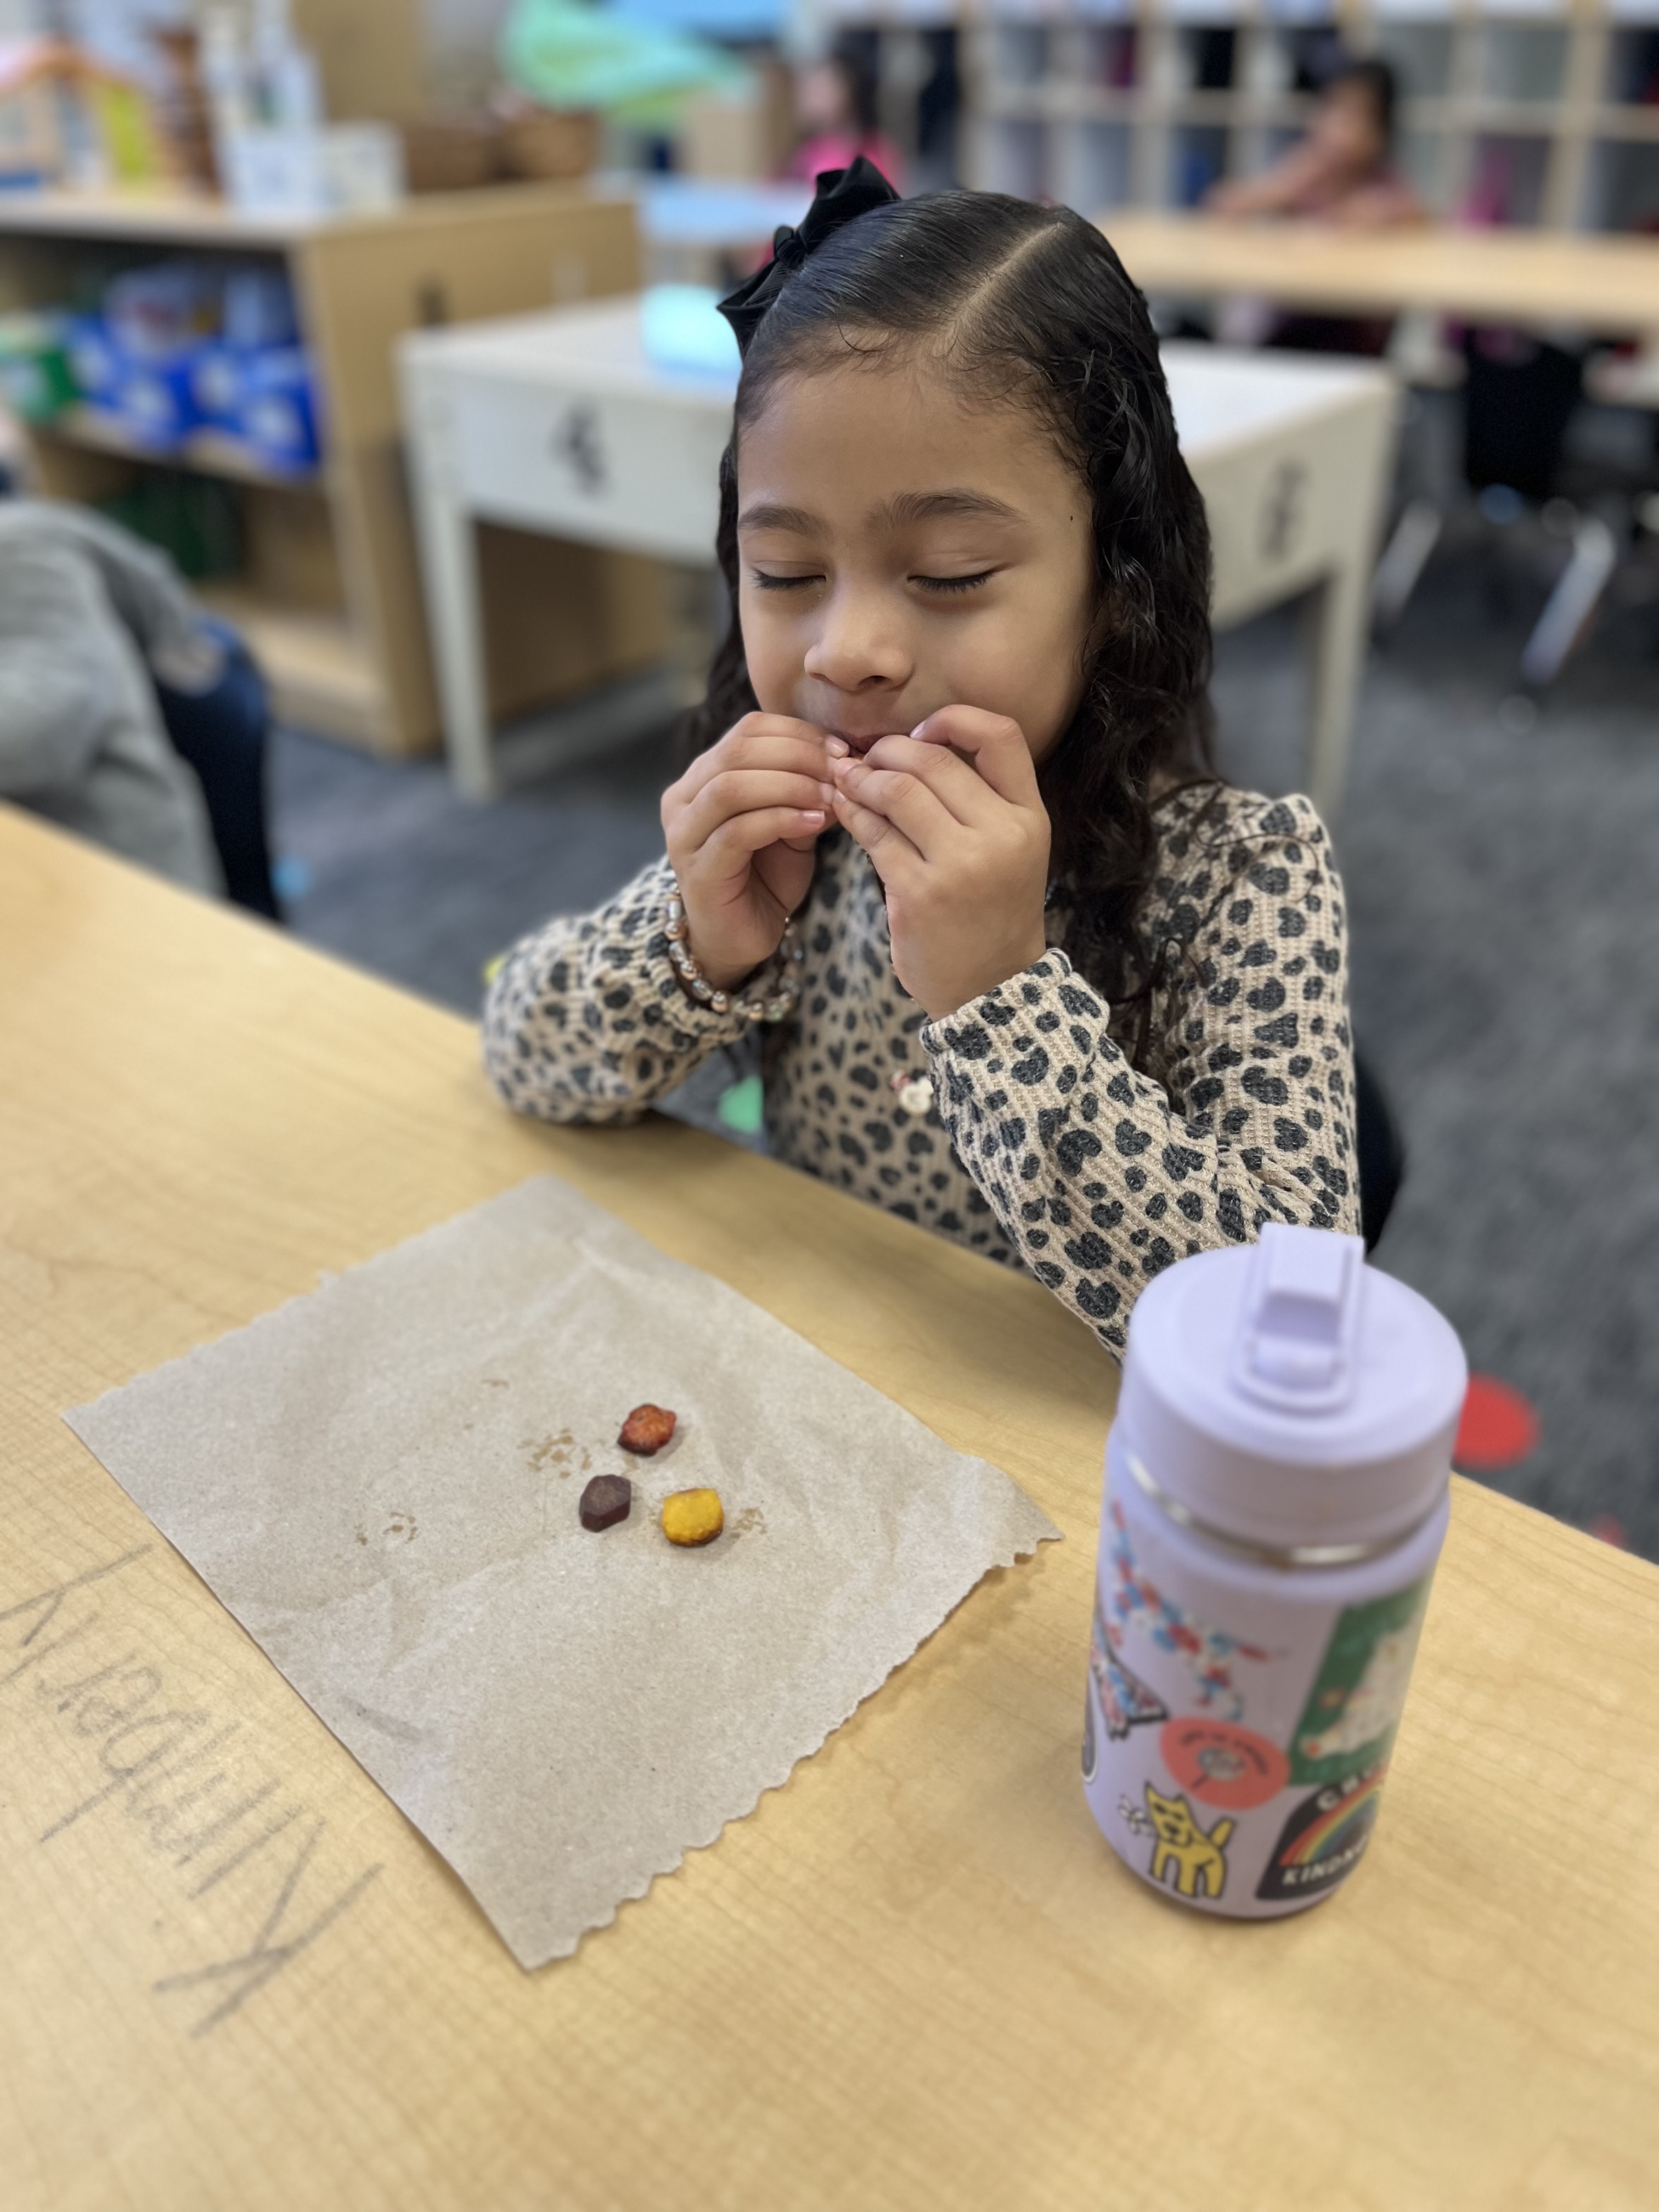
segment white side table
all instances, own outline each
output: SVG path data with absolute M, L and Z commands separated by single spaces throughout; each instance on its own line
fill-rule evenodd
M 399 349 L 419 536 L 449 757 L 459 787 L 481 799 L 495 788 L 483 679 L 474 521 L 486 520 L 691 563 L 713 565 L 719 460 L 729 434 L 734 379 L 665 370 L 644 355 L 637 298 L 624 298 L 406 337 Z M 1208 507 L 1215 549 L 1214 622 L 1223 628 L 1318 586 L 1309 629 L 1312 704 L 1309 790 L 1328 819 L 1340 803 L 1364 638 L 1369 590 L 1392 451 L 1395 390 L 1387 371 L 1365 364 L 1170 344 L 1164 354 L 1182 445 Z

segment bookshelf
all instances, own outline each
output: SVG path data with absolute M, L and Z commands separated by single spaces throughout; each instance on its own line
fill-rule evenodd
M 638 287 L 639 252 L 632 202 L 573 187 L 519 185 L 419 198 L 393 210 L 328 222 L 246 217 L 210 199 L 21 193 L 0 196 L 0 307 L 61 305 L 91 291 L 116 268 L 175 253 L 280 257 L 288 268 L 319 387 L 325 452 L 317 469 L 295 475 L 265 467 L 235 441 L 204 433 L 164 453 L 146 449 L 88 410 L 72 410 L 30 433 L 34 488 L 45 495 L 90 502 L 120 498 L 149 470 L 185 470 L 233 489 L 241 552 L 238 571 L 198 587 L 201 598 L 241 627 L 271 682 L 277 714 L 296 724 L 394 756 L 434 749 L 440 725 L 405 481 L 393 348 L 402 332 L 422 325 L 493 317 Z M 661 659 L 667 633 L 661 574 L 654 562 L 489 527 L 479 544 L 489 611 L 492 711 L 504 717 L 633 673 Z
M 1425 202 L 1443 218 L 1475 210 L 1487 222 L 1569 230 L 1619 230 L 1659 221 L 1659 0 L 1649 25 L 1588 6 L 1559 13 L 1515 0 L 1487 9 L 1437 12 L 1421 0 L 1352 5 L 1332 17 L 1229 10 L 1221 0 L 1186 0 L 1197 20 L 1186 20 L 1179 1 L 1176 9 L 978 11 L 964 27 L 969 60 L 967 182 L 1064 200 L 1091 213 L 1119 205 L 1176 209 L 1194 205 L 1220 177 L 1250 173 L 1271 161 L 1305 124 L 1322 48 L 1382 55 L 1401 72 L 1400 161 Z
M 1212 181 L 1263 167 L 1304 126 L 1320 60 L 1334 48 L 1384 56 L 1401 75 L 1401 160 L 1420 194 L 1439 216 L 1452 216 L 1478 203 L 1487 220 L 1568 230 L 1620 230 L 1659 221 L 1659 0 L 1511 0 L 1437 8 L 1432 0 L 836 0 L 836 27 L 869 30 L 875 38 L 884 123 L 902 146 L 915 144 L 912 99 L 922 40 L 952 26 L 960 42 L 963 88 L 959 182 L 1064 201 L 1091 215 L 1120 205 L 1176 209 L 1194 204 Z

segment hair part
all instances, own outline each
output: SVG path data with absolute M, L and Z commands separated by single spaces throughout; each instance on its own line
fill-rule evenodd
M 731 596 L 733 618 L 712 665 L 707 699 L 688 720 L 692 744 L 701 750 L 756 707 L 738 620 L 737 455 L 743 433 L 786 375 L 914 359 L 947 379 L 970 404 L 1018 404 L 1031 411 L 1091 496 L 1096 607 L 1080 657 L 1079 707 L 1038 772 L 1053 832 L 1053 873 L 1067 915 L 1065 950 L 1127 1020 L 1127 1049 L 1138 1064 L 1146 1053 L 1152 995 L 1173 949 L 1142 941 L 1139 916 L 1157 864 L 1156 801 L 1173 787 L 1214 777 L 1209 759 L 1210 539 L 1203 503 L 1180 452 L 1158 345 L 1145 302 L 1102 233 L 1073 212 L 996 194 L 950 191 L 870 210 L 833 234 L 792 275 L 752 334 L 738 390 L 732 440 L 721 460 L 717 556 Z

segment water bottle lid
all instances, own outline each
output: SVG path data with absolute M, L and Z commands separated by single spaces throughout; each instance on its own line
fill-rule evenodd
M 1368 1546 L 1402 1536 L 1433 1510 L 1445 1486 L 1468 1374 L 1462 1349 L 1449 1323 L 1419 1293 L 1365 1263 L 1360 1238 L 1270 1222 L 1256 1245 L 1198 1255 L 1164 1271 L 1142 1294 L 1133 1312 L 1117 1419 L 1122 1441 L 1146 1484 L 1195 1523 L 1246 1543 L 1278 1547 Z

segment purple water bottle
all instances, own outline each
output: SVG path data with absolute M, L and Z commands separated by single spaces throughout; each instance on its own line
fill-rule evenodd
M 1149 1285 L 1133 1310 L 1119 1409 L 1109 1443 L 1082 1755 L 1085 1791 L 1097 1822 L 1125 1863 L 1172 1898 L 1211 1913 L 1255 1918 L 1294 1912 L 1327 1895 L 1353 1869 L 1369 1842 L 1447 1520 L 1450 1453 L 1467 1385 L 1467 1364 L 1454 1330 L 1421 1296 L 1365 1264 L 1359 1238 L 1268 1224 L 1258 1245 L 1198 1255 L 1172 1267 Z

